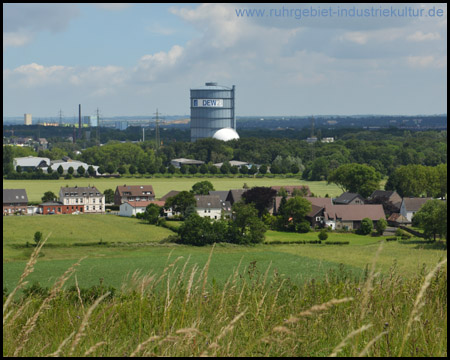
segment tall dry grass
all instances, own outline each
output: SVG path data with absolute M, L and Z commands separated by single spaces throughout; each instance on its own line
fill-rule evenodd
M 404 278 L 393 269 L 387 276 L 377 275 L 375 259 L 366 277 L 361 281 L 345 274 L 329 273 L 325 281 L 318 282 L 313 280 L 300 284 L 274 270 L 258 268 L 255 262 L 243 267 L 241 260 L 222 287 L 208 281 L 209 266 L 214 259 L 212 247 L 208 261 L 202 269 L 185 259 L 168 260 L 161 275 L 134 273 L 114 296 L 105 291 L 95 299 L 82 300 L 79 287 L 75 296 L 70 296 L 62 289 L 65 279 L 72 275 L 77 263 L 60 278 L 46 297 L 35 296 L 14 300 L 9 296 L 4 302 L 3 356 L 10 356 L 275 356 L 447 356 L 447 273 L 444 259 L 435 268 L 411 278 Z M 38 256 L 34 254 L 23 274 L 30 273 Z M 23 287 L 25 276 L 21 277 L 18 286 Z

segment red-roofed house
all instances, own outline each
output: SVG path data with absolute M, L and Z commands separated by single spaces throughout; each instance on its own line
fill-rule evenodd
M 123 203 L 133 201 L 139 202 L 140 201 L 150 201 L 155 199 L 155 194 L 152 185 L 133 185 L 129 186 L 126 185 L 122 186 L 117 186 L 114 197 L 114 205 L 120 205 Z

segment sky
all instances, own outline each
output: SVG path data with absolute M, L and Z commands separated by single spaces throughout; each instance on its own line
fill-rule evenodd
M 78 104 L 82 104 L 83 115 L 94 115 L 98 107 L 103 116 L 151 116 L 156 110 L 165 115 L 188 115 L 190 111 L 189 90 L 213 81 L 225 86 L 236 85 L 236 116 L 261 116 L 358 115 L 366 114 L 393 115 L 426 115 L 447 114 L 447 4 L 291 4 L 201 4 L 85 3 L 47 4 L 3 3 L 3 117 L 20 116 L 30 112 L 34 117 L 57 116 L 60 110 L 69 118 L 78 114 Z

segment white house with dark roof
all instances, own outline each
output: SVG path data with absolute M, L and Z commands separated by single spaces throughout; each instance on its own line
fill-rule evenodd
M 427 201 L 432 200 L 432 198 L 422 198 L 404 197 L 400 209 L 400 214 L 404 216 L 409 222 L 411 222 L 414 215 Z
M 84 205 L 84 213 L 105 213 L 105 197 L 95 186 L 81 187 L 76 186 L 74 187 L 61 187 L 59 194 L 59 200 L 65 205 Z
M 220 199 L 220 197 L 216 195 L 195 195 L 196 203 L 197 201 L 196 208 L 197 212 L 199 216 L 204 217 L 208 217 L 212 219 L 220 219 L 222 214 L 222 208 L 225 206 Z

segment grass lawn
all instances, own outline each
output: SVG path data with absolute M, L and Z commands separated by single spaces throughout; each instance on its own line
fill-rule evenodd
M 170 230 L 144 223 L 137 219 L 108 215 L 85 214 L 81 215 L 27 216 L 12 216 L 3 218 L 3 280 L 6 287 L 11 290 L 22 273 L 33 247 L 25 247 L 26 242 L 33 244 L 33 236 L 36 231 L 41 231 L 46 236 L 51 230 L 52 234 L 43 249 L 35 270 L 29 277 L 30 284 L 34 281 L 38 281 L 45 286 L 50 286 L 54 280 L 79 259 L 86 256 L 77 272 L 77 279 L 83 287 L 98 284 L 100 278 L 104 279 L 104 284 L 120 287 L 125 277 L 135 271 L 161 273 L 169 261 L 173 261 L 180 256 L 184 257 L 175 265 L 180 269 L 189 258 L 188 268 L 196 263 L 200 268 L 205 264 L 210 253 L 211 247 L 196 247 L 171 244 L 159 244 L 159 241 L 172 234 Z M 224 283 L 242 259 L 242 270 L 255 260 L 258 271 L 263 273 L 269 265 L 279 273 L 296 281 L 302 282 L 311 278 L 323 278 L 328 270 L 333 269 L 337 270 L 341 264 L 356 276 L 360 275 L 367 264 L 371 264 L 380 242 L 383 241 L 383 249 L 377 261 L 377 270 L 386 274 L 395 262 L 400 273 L 406 277 L 414 274 L 425 265 L 428 269 L 446 256 L 446 251 L 424 246 L 422 241 L 416 239 L 408 242 L 386 242 L 381 238 L 338 233 L 329 233 L 329 240 L 350 240 L 350 245 L 298 244 L 287 244 L 296 240 L 316 240 L 318 233 L 313 232 L 302 234 L 268 231 L 266 235 L 266 241 L 286 241 L 285 245 L 262 244 L 255 246 L 240 246 L 228 244 L 217 244 L 212 257 L 209 280 L 213 278 L 219 283 Z M 107 245 L 97 245 L 101 238 Z M 73 284 L 73 278 L 69 284 Z
M 172 190 L 182 191 L 191 189 L 196 182 L 207 180 L 211 182 L 216 190 L 242 189 L 245 182 L 250 187 L 259 186 L 308 185 L 311 191 L 316 195 L 324 197 L 327 194 L 331 197 L 339 196 L 342 192 L 336 185 L 332 184 L 327 185 L 326 181 L 306 181 L 294 178 L 199 178 L 195 178 L 123 178 L 119 179 L 115 178 L 90 179 L 84 178 L 65 180 L 3 180 L 3 188 L 8 189 L 25 188 L 29 201 L 38 202 L 46 191 L 51 191 L 58 195 L 60 187 L 77 185 L 81 186 L 95 185 L 102 193 L 107 189 L 114 189 L 119 185 L 152 185 L 157 198 L 161 197 Z

